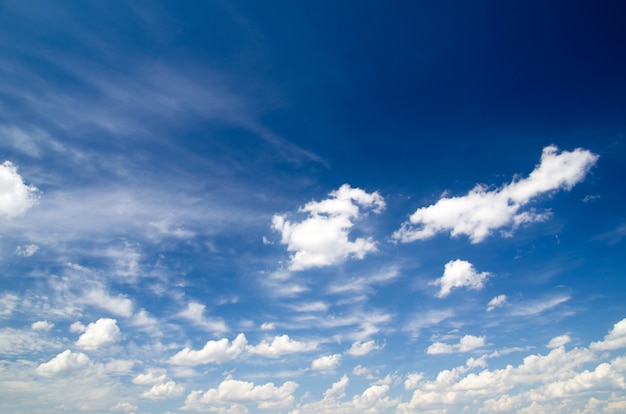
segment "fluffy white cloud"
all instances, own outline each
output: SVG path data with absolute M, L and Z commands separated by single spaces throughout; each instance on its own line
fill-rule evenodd
M 121 333 L 116 320 L 108 318 L 101 318 L 94 323 L 90 323 L 86 328 L 85 332 L 80 336 L 76 343 L 78 347 L 89 350 L 93 350 L 105 345 L 115 343 L 121 339 Z
M 345 184 L 337 190 L 330 193 L 328 198 L 319 202 L 313 201 L 300 208 L 300 212 L 308 213 L 308 217 L 300 222 L 291 222 L 281 215 L 274 215 L 272 222 L 272 229 L 281 233 L 281 243 L 287 245 L 287 250 L 294 253 L 291 257 L 290 270 L 300 271 L 309 268 L 327 266 L 341 263 L 350 257 L 361 259 L 368 253 L 378 250 L 375 241 L 370 237 L 359 237 L 353 240 L 349 240 L 349 232 L 354 225 L 354 221 L 360 219 L 363 215 L 360 208 L 379 213 L 386 207 L 383 198 L 377 192 L 369 193 Z
M 458 259 L 449 262 L 445 265 L 444 272 L 442 277 L 432 282 L 433 285 L 440 286 L 440 290 L 436 296 L 442 298 L 446 296 L 455 288 L 466 287 L 472 290 L 478 290 L 483 288 L 485 282 L 491 273 L 485 272 L 478 273 L 472 263 Z
M 342 358 L 341 354 L 334 354 L 332 355 L 323 356 L 312 361 L 311 367 L 313 370 L 328 371 L 334 370 L 341 362 L 341 358 Z
M 215 333 L 223 333 L 228 331 L 228 328 L 222 319 L 206 317 L 204 313 L 206 306 L 196 302 L 190 302 L 185 310 L 179 313 L 180 316 L 189 320 L 208 331 Z
M 194 410 L 204 412 L 210 407 L 217 405 L 246 404 L 254 404 L 260 409 L 277 409 L 289 407 L 293 403 L 294 399 L 293 394 L 298 387 L 297 383 L 290 381 L 285 382 L 282 386 L 277 386 L 270 382 L 262 385 L 256 385 L 252 382 L 241 381 L 228 378 L 223 381 L 215 388 L 210 389 L 205 392 L 201 391 L 194 391 L 189 394 L 185 401 L 185 405 L 182 409 Z
M 507 300 L 507 296 L 503 294 L 501 295 L 495 296 L 495 297 L 491 299 L 487 305 L 487 311 L 490 312 L 496 308 L 499 307 L 503 306 L 506 302 Z
M 75 353 L 70 350 L 67 350 L 59 354 L 49 361 L 41 364 L 37 367 L 36 371 L 39 375 L 46 376 L 51 376 L 66 373 L 73 372 L 84 369 L 92 365 L 92 363 L 86 355 L 82 353 Z
M 458 344 L 451 345 L 439 342 L 432 343 L 427 349 L 425 353 L 434 355 L 437 354 L 448 354 L 456 352 L 468 352 L 485 346 L 485 337 L 483 336 L 479 337 L 471 335 L 464 335 L 460 340 Z
M 86 328 L 82 323 L 77 321 L 77 322 L 72 323 L 70 326 L 69 331 L 73 333 L 81 333 L 85 332 Z
M 22 178 L 17 171 L 17 167 L 9 161 L 4 161 L 0 166 L 0 217 L 10 219 L 23 214 L 34 205 L 38 202 L 39 196 L 39 191 L 35 186 L 25 184 Z
M 100 308 L 106 310 L 116 316 L 129 317 L 133 314 L 133 301 L 123 295 L 111 296 L 105 289 L 100 286 L 98 286 L 90 290 L 86 291 L 83 297 L 79 299 L 79 302 Z
M 170 380 L 169 381 L 158 384 L 153 385 L 149 390 L 141 394 L 142 398 L 157 400 L 159 400 L 181 396 L 184 392 L 184 386 L 177 384 L 174 381 Z
M 34 330 L 42 330 L 47 331 L 53 328 L 54 324 L 47 321 L 38 321 L 33 323 L 32 322 L 31 328 Z
M 240 333 L 231 343 L 228 339 L 224 338 L 217 341 L 208 341 L 202 349 L 198 351 L 194 351 L 187 347 L 182 350 L 170 358 L 169 362 L 175 365 L 194 366 L 202 364 L 214 363 L 219 364 L 237 358 L 246 348 L 247 344 L 247 340 L 244 334 Z
M 605 337 L 603 341 L 593 342 L 590 346 L 591 349 L 598 350 L 612 350 L 626 347 L 626 319 L 623 319 L 615 324 L 614 324 L 613 328 Z
M 363 342 L 359 341 L 354 342 L 350 348 L 346 351 L 349 355 L 356 356 L 362 356 L 367 354 L 375 350 L 382 349 L 382 346 L 377 345 L 374 340 L 371 340 Z
M 150 385 L 161 384 L 165 382 L 168 377 L 164 374 L 157 375 L 153 372 L 148 372 L 143 374 L 139 374 L 133 378 L 132 383 L 140 385 Z
M 335 399 L 339 399 L 344 397 L 346 388 L 349 382 L 348 376 L 344 374 L 340 380 L 332 384 L 331 388 L 327 389 L 324 393 L 324 399 L 326 400 Z
M 302 342 L 291 339 L 288 335 L 284 335 L 280 336 L 275 336 L 271 342 L 263 341 L 257 345 L 247 347 L 247 351 L 252 354 L 268 357 L 277 357 L 286 354 L 310 351 L 317 347 L 317 343 L 313 342 Z
M 16 249 L 16 254 L 19 256 L 26 257 L 30 257 L 32 256 L 39 250 L 39 246 L 35 244 L 27 244 L 29 245 L 19 246 Z
M 551 339 L 547 345 L 548 348 L 556 348 L 562 346 L 563 346 L 568 343 L 571 342 L 571 338 L 567 335 L 561 335 Z
M 479 243 L 491 234 L 493 230 L 509 228 L 508 232 L 525 223 L 544 221 L 549 217 L 549 213 L 540 213 L 530 209 L 522 210 L 523 207 L 540 196 L 560 189 L 569 190 L 584 179 L 587 173 L 597 160 L 599 156 L 583 149 L 558 153 L 557 146 L 548 146 L 543 149 L 541 161 L 527 178 L 515 179 L 510 183 L 492 190 L 487 186 L 477 185 L 466 196 L 450 197 L 443 197 L 436 203 L 427 207 L 418 208 L 393 236 L 394 239 L 404 242 L 427 239 L 441 232 L 450 232 L 451 236 L 467 235 L 472 243 Z

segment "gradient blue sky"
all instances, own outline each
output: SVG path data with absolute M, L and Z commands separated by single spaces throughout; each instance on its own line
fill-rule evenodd
M 626 210 L 626 43 L 625 6 L 618 1 L 272 2 L 213 1 L 209 2 L 6 1 L 0 6 L 0 411 L 15 413 L 87 412 L 164 413 L 203 412 L 228 413 L 626 413 Z

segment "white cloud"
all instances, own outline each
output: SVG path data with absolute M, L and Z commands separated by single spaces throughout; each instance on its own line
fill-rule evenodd
M 289 269 L 297 271 L 315 267 L 322 267 L 341 263 L 350 257 L 361 259 L 367 254 L 377 250 L 375 241 L 370 237 L 359 237 L 353 240 L 349 240 L 349 232 L 354 225 L 354 221 L 362 218 L 361 208 L 370 210 L 378 214 L 386 207 L 383 199 L 377 192 L 369 193 L 345 184 L 337 190 L 330 193 L 328 198 L 319 202 L 311 201 L 298 211 L 308 213 L 308 217 L 300 222 L 291 222 L 281 215 L 275 215 L 272 220 L 272 228 L 281 233 L 281 243 L 287 245 L 287 250 L 293 252 Z
M 29 245 L 19 246 L 16 249 L 16 253 L 18 256 L 25 257 L 30 257 L 34 255 L 39 249 L 39 248 L 40 247 L 35 244 L 27 244 Z
M 69 331 L 73 333 L 83 333 L 86 329 L 85 325 L 78 321 L 73 323 L 70 326 Z
M 416 314 L 412 316 L 409 322 L 405 324 L 404 328 L 414 339 L 418 337 L 422 329 L 439 324 L 445 320 L 454 316 L 454 312 L 448 308 L 443 310 L 431 310 L 421 313 Z
M 37 203 L 40 195 L 39 191 L 35 186 L 25 184 L 22 177 L 18 174 L 16 165 L 9 161 L 4 161 L 0 166 L 0 217 L 10 219 L 21 215 Z
M 268 357 L 277 357 L 283 355 L 292 353 L 305 352 L 313 350 L 317 347 L 317 343 L 313 342 L 302 342 L 291 339 L 288 335 L 284 335 L 280 336 L 275 336 L 270 343 L 263 341 L 257 345 L 247 347 L 247 351 L 252 354 Z
M 142 398 L 157 400 L 167 399 L 168 398 L 178 397 L 184 393 L 184 386 L 177 384 L 174 381 L 170 380 L 163 383 L 153 385 L 149 390 L 141 394 Z
M 6 317 L 10 316 L 17 305 L 19 301 L 19 297 L 13 294 L 9 293 L 3 293 L 0 297 L 0 317 Z
M 358 341 L 354 342 L 350 348 L 346 351 L 349 355 L 356 356 L 362 356 L 367 354 L 375 350 L 382 349 L 382 346 L 377 345 L 374 340 L 370 340 L 365 342 Z
M 165 382 L 167 378 L 166 374 L 157 375 L 153 372 L 148 372 L 143 374 L 139 374 L 133 378 L 132 383 L 140 385 L 150 385 L 161 384 Z
M 436 342 L 432 344 L 427 348 L 426 353 L 434 355 L 439 354 L 448 354 L 456 352 L 468 352 L 485 346 L 485 337 L 483 336 L 479 337 L 471 335 L 464 335 L 460 340 L 458 344 L 451 345 L 440 342 Z
M 86 368 L 92 365 L 92 363 L 86 355 L 82 353 L 75 353 L 70 350 L 67 350 L 59 354 L 49 361 L 41 364 L 37 367 L 36 371 L 39 375 L 46 376 L 50 376 L 78 371 Z
M 311 369 L 315 370 L 324 371 L 330 371 L 335 369 L 341 362 L 341 358 L 342 358 L 341 354 L 335 354 L 331 355 L 323 356 L 312 361 Z
M 340 399 L 344 397 L 346 388 L 349 382 L 348 376 L 344 374 L 341 379 L 336 382 L 332 384 L 331 388 L 327 389 L 324 393 L 324 400 L 336 399 Z
M 104 345 L 108 345 L 116 342 L 121 339 L 121 335 L 120 330 L 115 319 L 105 318 L 100 318 L 94 323 L 90 323 L 83 334 L 79 338 L 76 343 L 78 347 L 89 350 L 94 350 Z
M 112 296 L 101 287 L 99 286 L 85 292 L 83 297 L 79 299 L 80 303 L 91 305 L 106 310 L 116 316 L 129 317 L 133 314 L 133 301 L 123 295 Z
M 422 373 L 412 373 L 408 374 L 405 381 L 404 382 L 404 388 L 407 390 L 413 390 L 417 388 L 419 383 L 424 379 L 424 374 Z
M 208 331 L 215 333 L 223 333 L 228 331 L 228 328 L 222 319 L 218 318 L 212 318 L 204 316 L 204 313 L 206 306 L 196 302 L 190 302 L 185 310 L 179 313 L 180 316 L 189 320 Z
M 208 341 L 202 349 L 198 351 L 194 351 L 187 347 L 182 350 L 170 358 L 169 362 L 175 365 L 194 366 L 204 364 L 213 363 L 220 364 L 226 361 L 236 359 L 246 348 L 247 344 L 247 340 L 244 334 L 240 333 L 231 343 L 228 339 L 224 338 L 217 341 Z
M 473 290 L 479 290 L 483 288 L 485 282 L 490 275 L 490 272 L 484 272 L 478 273 L 472 263 L 458 259 L 456 260 L 450 261 L 445 265 L 444 272 L 442 277 L 432 282 L 431 284 L 441 286 L 440 290 L 436 296 L 442 298 L 448 295 L 452 289 L 463 287 Z
M 576 149 L 572 151 L 564 151 L 559 154 L 557 146 L 548 146 L 543 149 L 541 161 L 527 178 L 515 179 L 510 183 L 492 190 L 488 186 L 477 185 L 466 196 L 443 197 L 436 204 L 420 208 L 392 235 L 394 239 L 404 242 L 427 239 L 443 232 L 450 232 L 451 236 L 467 235 L 472 243 L 480 243 L 496 229 L 506 229 L 505 234 L 515 229 L 522 224 L 543 221 L 549 217 L 549 213 L 539 213 L 532 209 L 521 210 L 523 207 L 540 196 L 560 189 L 569 190 L 584 179 L 587 173 L 597 160 L 599 156 L 583 149 Z
M 517 316 L 529 316 L 538 314 L 551 309 L 570 300 L 572 296 L 566 295 L 558 295 L 554 296 L 526 302 L 514 305 L 510 315 Z
M 400 273 L 397 267 L 393 266 L 364 277 L 360 277 L 347 279 L 340 279 L 331 284 L 328 289 L 328 293 L 335 294 L 347 294 L 353 297 L 357 294 L 362 293 L 374 293 L 375 291 L 371 286 L 378 285 L 382 285 L 390 282 L 398 277 Z
M 275 323 L 271 322 L 266 322 L 261 325 L 261 330 L 268 331 L 274 330 L 276 326 Z
M 487 305 L 487 311 L 490 312 L 496 308 L 499 307 L 503 306 L 507 301 L 507 296 L 503 294 L 493 297 Z
M 31 330 L 21 330 L 10 328 L 2 328 L 0 331 L 0 354 L 7 356 L 8 355 L 17 355 L 31 353 L 46 350 L 59 349 L 64 347 L 63 343 L 56 339 L 47 338 Z
M 256 385 L 252 382 L 241 381 L 227 378 L 215 388 L 210 389 L 205 392 L 201 391 L 193 391 L 187 396 L 183 410 L 187 409 L 201 411 L 206 411 L 208 407 L 213 407 L 217 405 L 246 404 L 254 404 L 260 409 L 275 410 L 288 407 L 293 403 L 294 399 L 293 394 L 298 387 L 297 383 L 290 381 L 285 382 L 282 386 L 277 386 L 270 382 L 262 385 Z
M 548 348 L 556 348 L 564 345 L 570 342 L 571 342 L 571 338 L 567 335 L 561 335 L 551 339 L 547 345 Z
M 605 337 L 603 341 L 593 342 L 590 346 L 591 349 L 598 350 L 612 350 L 626 347 L 626 319 L 623 319 L 615 324 L 614 324 L 613 328 Z
M 34 330 L 42 330 L 47 331 L 53 328 L 54 324 L 47 321 L 38 321 L 33 323 L 32 322 L 31 328 Z
M 111 408 L 111 411 L 124 412 L 129 412 L 127 413 L 133 412 L 138 410 L 138 406 L 132 404 L 127 402 L 120 402 L 115 405 L 115 406 Z

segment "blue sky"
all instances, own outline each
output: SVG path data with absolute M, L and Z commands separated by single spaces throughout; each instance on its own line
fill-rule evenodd
M 78 2 L 4 1 L 0 11 L 0 411 L 16 413 L 84 412 L 91 413 L 431 413 L 490 412 L 563 413 L 626 412 L 626 269 L 623 263 L 626 234 L 625 194 L 626 166 L 626 31 L 619 2 L 236 2 Z

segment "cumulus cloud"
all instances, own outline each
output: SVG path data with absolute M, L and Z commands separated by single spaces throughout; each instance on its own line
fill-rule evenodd
M 74 372 L 84 369 L 92 365 L 92 363 L 86 355 L 82 353 L 75 353 L 70 350 L 67 350 L 59 354 L 49 361 L 41 364 L 37 367 L 36 371 L 39 375 L 46 376 L 53 376 L 59 374 Z
M 244 334 L 240 333 L 231 343 L 226 337 L 217 341 L 208 341 L 201 350 L 195 351 L 187 347 L 182 350 L 170 358 L 169 362 L 174 365 L 194 366 L 204 364 L 213 363 L 220 364 L 226 361 L 232 360 L 238 357 L 245 349 L 247 345 L 247 340 Z
M 346 388 L 349 382 L 348 376 L 344 374 L 340 380 L 332 384 L 331 388 L 327 389 L 324 393 L 324 399 L 326 400 L 335 399 L 339 399 L 344 397 Z
M 228 328 L 222 319 L 218 318 L 211 318 L 204 315 L 206 307 L 205 305 L 195 302 L 190 302 L 185 310 L 179 313 L 180 316 L 191 321 L 195 324 L 213 333 L 223 333 L 228 331 Z
M 40 330 L 47 331 L 53 328 L 54 324 L 47 321 L 38 321 L 33 323 L 32 322 L 31 328 L 34 330 Z
M 501 295 L 495 296 L 495 297 L 491 299 L 487 305 L 487 311 L 490 312 L 494 310 L 495 308 L 503 306 L 506 302 L 507 300 L 507 296 L 503 294 Z
M 94 350 L 102 346 L 114 343 L 121 339 L 121 333 L 116 320 L 108 318 L 101 318 L 94 323 L 90 323 L 86 328 L 85 332 L 80 336 L 76 343 L 78 347 L 89 350 Z
M 187 396 L 183 410 L 206 411 L 208 407 L 214 407 L 218 405 L 226 406 L 236 404 L 254 404 L 260 409 L 265 409 L 274 410 L 288 407 L 293 403 L 294 399 L 293 394 L 299 385 L 292 381 L 287 381 L 282 386 L 277 386 L 271 382 L 260 385 L 256 385 L 252 382 L 241 381 L 228 378 L 219 384 L 216 388 L 212 388 L 206 391 L 193 391 Z
M 17 171 L 17 167 L 10 161 L 4 161 L 0 166 L 0 218 L 10 219 L 19 216 L 23 214 L 37 203 L 39 198 L 40 193 L 38 189 L 31 185 L 26 185 Z
M 291 339 L 288 335 L 284 335 L 280 336 L 275 336 L 271 342 L 263 341 L 257 345 L 247 347 L 247 351 L 252 354 L 268 357 L 278 357 L 286 354 L 310 351 L 316 349 L 318 343 L 310 342 L 302 342 Z
M 336 382 L 328 389 L 324 393 L 324 398 L 319 401 L 301 405 L 292 413 L 305 414 L 330 413 L 359 414 L 365 413 L 370 414 L 385 412 L 390 408 L 397 404 L 399 400 L 391 399 L 387 394 L 390 388 L 388 384 L 375 384 L 370 386 L 360 394 L 356 394 L 349 401 L 342 401 L 349 381 L 345 374 L 340 380 Z
M 561 335 L 551 339 L 547 345 L 548 348 L 556 348 L 564 345 L 570 342 L 571 342 L 571 338 L 567 335 Z
M 170 380 L 165 382 L 153 385 L 149 390 L 141 394 L 142 398 L 157 400 L 159 400 L 181 396 L 184 392 L 184 386 L 177 384 L 174 381 Z
M 35 244 L 27 244 L 29 245 L 19 246 L 16 249 L 16 253 L 18 256 L 25 257 L 30 257 L 34 255 L 39 249 L 39 246 Z
M 354 342 L 350 348 L 345 352 L 348 354 L 354 356 L 362 356 L 367 354 L 375 350 L 382 349 L 382 346 L 377 345 L 374 340 L 371 340 L 363 342 L 359 341 Z
M 442 277 L 432 282 L 433 285 L 440 286 L 440 290 L 436 296 L 442 298 L 448 295 L 452 289 L 463 287 L 473 290 L 479 290 L 483 288 L 485 282 L 490 275 L 490 272 L 484 272 L 478 273 L 474 267 L 470 262 L 458 259 L 449 262 L 445 265 L 444 272 Z
M 123 295 L 111 296 L 102 286 L 98 286 L 85 292 L 84 296 L 78 300 L 81 303 L 88 304 L 106 310 L 116 316 L 129 317 L 133 314 L 133 301 Z
M 350 229 L 354 226 L 354 222 L 367 214 L 360 210 L 368 210 L 378 214 L 385 208 L 384 198 L 376 192 L 368 193 L 361 189 L 344 184 L 338 190 L 332 191 L 327 199 L 318 202 L 313 200 L 300 208 L 298 212 L 307 213 L 308 217 L 300 222 L 289 222 L 284 215 L 275 215 L 272 220 L 272 229 L 281 233 L 281 243 L 287 245 L 287 250 L 293 252 L 289 268 L 296 271 L 314 267 L 322 267 L 341 263 L 350 257 L 361 259 L 367 254 L 377 250 L 376 244 L 372 237 L 359 237 L 353 240 L 349 239 Z
M 615 324 L 614 324 L 613 328 L 605 337 L 603 341 L 593 342 L 590 346 L 591 349 L 598 350 L 611 350 L 623 348 L 626 348 L 626 319 L 623 319 Z
M 540 213 L 532 209 L 523 209 L 526 205 L 543 195 L 559 190 L 569 190 L 575 185 L 583 180 L 588 172 L 598 159 L 597 155 L 583 149 L 559 152 L 557 146 L 547 146 L 543 150 L 540 162 L 527 178 L 515 179 L 510 183 L 494 189 L 478 184 L 464 196 L 450 197 L 443 197 L 435 204 L 417 209 L 392 237 L 402 242 L 409 242 L 431 238 L 438 233 L 447 232 L 452 236 L 467 235 L 472 243 L 480 243 L 495 230 L 502 229 L 506 235 L 523 224 L 544 221 L 550 216 L 547 212 Z
M 335 369 L 341 362 L 341 358 L 342 358 L 341 354 L 335 354 L 331 355 L 323 356 L 312 361 L 311 369 L 315 370 L 324 371 L 330 371 Z
M 448 354 L 458 352 L 468 352 L 485 346 L 485 337 L 483 336 L 479 337 L 471 335 L 464 335 L 460 340 L 458 344 L 451 345 L 440 342 L 436 342 L 432 344 L 427 348 L 426 353 L 434 355 L 439 354 Z

